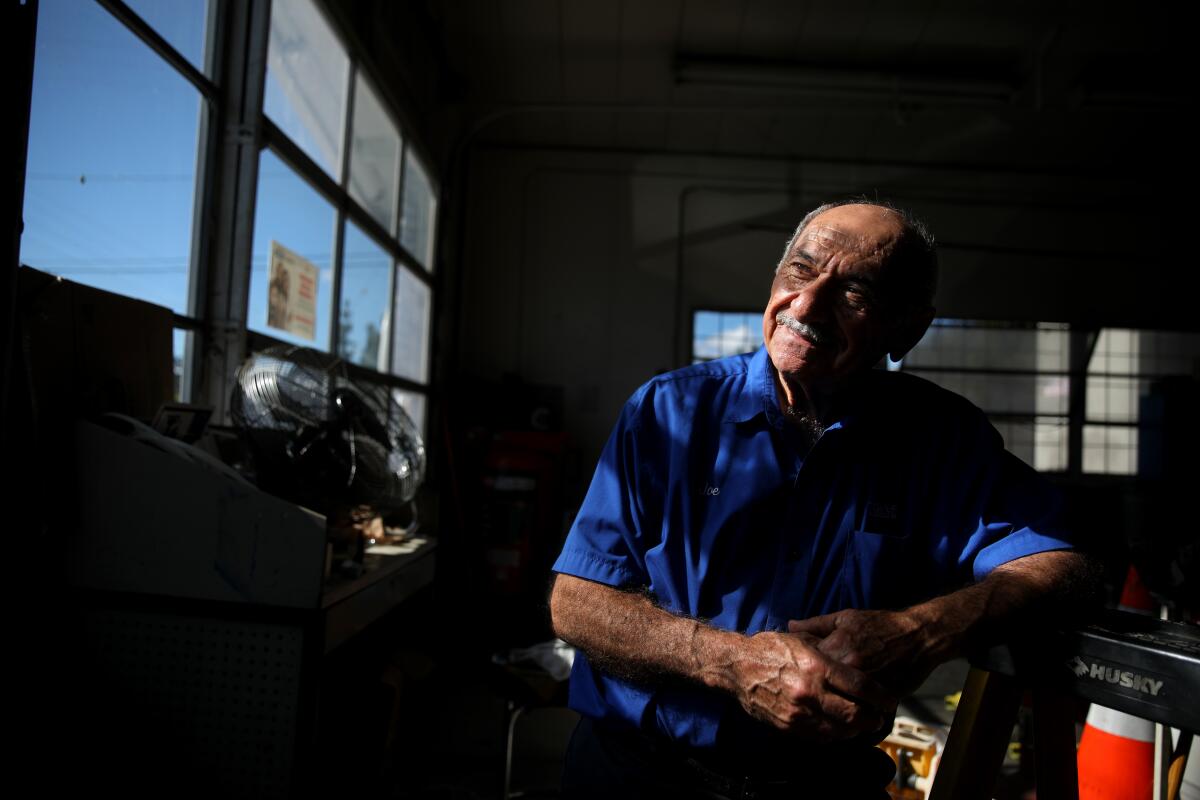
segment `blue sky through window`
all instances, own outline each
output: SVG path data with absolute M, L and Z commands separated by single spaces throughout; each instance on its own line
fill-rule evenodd
M 287 342 L 328 351 L 332 296 L 332 255 L 335 220 L 334 207 L 269 150 L 263 150 L 260 160 L 251 273 L 248 327 Z M 271 241 L 276 241 L 311 262 L 319 271 L 316 302 L 317 310 L 315 340 L 309 340 L 266 325 L 268 275 Z
M 89 285 L 150 301 L 186 314 L 199 126 L 203 99 L 197 90 L 99 5 L 86 0 L 43 0 L 39 7 L 21 253 L 22 263 Z M 204 24 L 203 9 L 197 15 L 197 3 L 155 3 L 157 21 L 172 31 Z
M 703 361 L 752 351 L 762 344 L 762 312 L 695 311 L 693 317 L 692 361 Z
M 74 281 L 168 307 L 191 317 L 189 291 L 193 262 L 199 159 L 208 102 L 194 85 L 94 0 L 42 0 L 39 9 L 20 262 Z M 342 341 L 351 360 L 381 368 L 389 343 L 415 352 L 399 354 L 395 371 L 426 380 L 430 289 L 408 274 L 391 287 L 392 256 L 347 220 L 342 310 L 332 308 L 334 281 L 332 264 L 335 217 L 333 205 L 267 148 L 261 155 L 247 315 L 249 327 L 282 340 L 328 350 L 333 313 L 351 322 Z M 266 109 L 293 139 L 335 175 L 340 161 L 343 97 L 349 63 L 344 47 L 309 0 L 277 0 L 272 12 L 273 27 L 266 92 L 277 102 Z M 319 270 L 315 340 L 302 339 L 266 326 L 266 270 L 272 240 L 313 262 Z M 128 0 L 128 6 L 194 66 L 205 73 L 210 0 Z M 364 119 L 368 103 L 356 121 L 361 162 L 377 170 L 385 202 L 366 206 L 394 236 L 396 231 L 401 133 L 381 106 L 373 119 Z M 435 203 L 430 178 L 414 167 L 406 192 L 406 241 L 421 261 L 429 262 Z M 404 337 L 385 317 L 394 291 L 408 323 Z M 323 76 L 322 91 L 313 92 L 313 72 Z M 379 139 L 375 161 L 362 149 Z M 176 357 L 182 356 L 182 338 L 176 337 Z
M 207 0 L 125 0 L 126 4 L 199 70 L 205 73 L 205 55 Z M 71 0 L 75 3 L 88 2 L 93 0 Z

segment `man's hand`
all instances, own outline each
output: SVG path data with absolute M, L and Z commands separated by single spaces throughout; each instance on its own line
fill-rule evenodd
M 636 682 L 653 682 L 672 675 L 730 693 L 749 714 L 781 730 L 823 740 L 844 739 L 877 729 L 883 720 L 895 710 L 895 697 L 862 671 L 829 658 L 817 649 L 817 639 L 801 634 L 765 632 L 751 636 L 720 629 L 657 608 L 648 597 L 564 574 L 557 576 L 550 599 L 553 626 L 558 636 L 584 650 L 593 664 L 611 674 Z
M 742 640 L 742 645 L 731 664 L 732 679 L 727 684 L 748 714 L 779 729 L 822 740 L 845 739 L 878 729 L 895 710 L 896 700 L 876 682 L 857 669 L 837 662 L 817 650 L 813 639 L 804 635 L 770 632 L 763 632 Z
M 788 631 L 812 637 L 822 655 L 870 675 L 900 697 L 918 688 L 937 663 L 920 616 L 912 611 L 878 611 L 850 609 L 803 620 L 789 620 Z
M 938 664 L 962 654 L 967 647 L 1000 641 L 1026 625 L 1044 625 L 1086 606 L 1095 583 L 1099 567 L 1087 557 L 1072 551 L 1049 551 L 1020 558 L 995 568 L 982 582 L 900 611 L 847 610 L 788 623 L 788 631 L 810 637 L 823 655 L 870 675 L 900 697 L 916 689 Z

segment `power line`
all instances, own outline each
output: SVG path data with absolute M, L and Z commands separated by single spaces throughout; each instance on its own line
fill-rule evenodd
M 179 174 L 165 173 L 144 173 L 140 174 L 122 173 L 88 173 L 27 173 L 28 180 L 40 181 L 76 182 L 85 186 L 88 182 L 107 183 L 154 183 L 188 181 L 194 181 L 195 173 L 183 173 Z

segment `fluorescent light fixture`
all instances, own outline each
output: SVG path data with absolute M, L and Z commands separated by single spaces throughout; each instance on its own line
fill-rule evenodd
M 898 99 L 950 104 L 1010 104 L 1017 88 L 1010 82 L 994 78 L 973 77 L 948 68 L 945 74 L 825 66 L 792 62 L 779 62 L 731 59 L 716 59 L 684 56 L 677 60 L 675 68 L 676 85 L 801 94 L 844 99 L 894 102 Z

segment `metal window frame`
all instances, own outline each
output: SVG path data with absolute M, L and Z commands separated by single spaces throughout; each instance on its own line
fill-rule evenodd
M 322 168 L 297 145 L 272 121 L 264 115 L 262 119 L 262 132 L 263 144 L 271 149 L 282 161 L 315 190 L 338 211 L 351 217 L 357 226 L 395 259 L 403 264 L 421 280 L 433 288 L 433 275 L 421 266 L 418 261 L 393 238 L 379 222 Z
M 440 197 L 440 188 L 436 177 L 428 166 L 428 160 L 418 147 L 409 147 L 409 137 L 402 137 L 401 163 L 397 212 L 396 239 L 400 241 L 402 233 L 404 202 L 404 191 L 408 174 L 408 158 L 410 150 L 414 159 L 420 164 L 421 170 L 429 185 L 429 192 L 431 204 L 434 209 L 433 219 L 428 236 L 428 267 L 421 265 L 419 260 L 414 259 L 421 269 L 431 273 L 436 256 L 437 238 L 439 219 L 437 208 Z
M 1050 474 L 1077 476 L 1082 474 L 1082 433 L 1081 412 L 1086 398 L 1082 387 L 1078 365 L 1081 332 L 1070 323 L 1055 323 L 1056 327 L 1048 329 L 1065 333 L 1067 337 L 1067 369 L 1049 369 L 1045 370 L 978 367 L 908 366 L 907 361 L 901 361 L 900 371 L 924 373 L 987 376 L 1046 377 L 1065 377 L 1068 381 L 1067 411 L 1058 413 L 984 412 L 991 419 L 1013 422 L 1025 421 L 1036 425 L 1037 418 L 1047 418 L 1064 421 L 1067 427 L 1066 467 L 1062 470 L 1044 471 Z M 947 324 L 935 325 L 950 330 L 1043 330 L 1043 322 L 954 319 Z
M 188 332 L 183 358 L 181 393 L 184 400 L 190 400 L 195 385 L 197 363 L 195 341 L 204 329 L 202 300 L 203 266 L 207 262 L 209 238 L 205 235 L 207 222 L 211 213 L 213 166 L 217 143 L 215 119 L 222 95 L 219 85 L 196 67 L 159 33 L 121 0 L 96 0 L 97 4 L 122 26 L 145 44 L 199 92 L 201 101 L 197 135 L 197 148 L 194 173 L 191 240 L 188 244 L 188 283 L 185 304 L 188 314 L 173 313 L 173 328 Z M 226 0 L 209 0 L 206 6 L 204 57 L 206 70 L 214 70 L 216 49 L 223 43 L 216 34 Z
M 1087 471 L 1083 469 L 1083 431 L 1085 426 L 1122 428 L 1138 430 L 1153 429 L 1160 426 L 1139 420 L 1135 422 L 1093 420 L 1086 417 L 1087 383 L 1088 378 L 1104 377 L 1148 380 L 1164 376 L 1160 374 L 1089 372 L 1087 368 L 1099 339 L 1100 328 L 1060 322 L 1067 334 L 1068 354 L 1068 369 L 1040 370 L 976 367 L 919 366 L 912 367 L 903 362 L 899 370 L 919 373 L 994 376 L 1065 377 L 1069 382 L 1069 395 L 1067 411 L 1058 413 L 984 411 L 988 418 L 1000 422 L 1036 424 L 1041 419 L 1059 420 L 1068 427 L 1067 469 L 1053 472 L 1061 475 L 1094 477 L 1108 475 L 1117 479 L 1129 479 L 1130 475 Z M 1037 330 L 1042 323 L 956 319 L 939 327 L 951 329 Z M 689 319 L 690 337 L 694 344 L 696 315 L 701 312 L 758 315 L 758 310 L 732 307 L 692 307 Z M 690 364 L 697 359 L 693 349 Z M 1157 329 L 1135 329 L 1140 332 Z
M 339 181 L 330 180 L 328 173 L 289 139 L 286 133 L 263 113 L 266 143 L 278 151 L 286 150 L 288 164 L 302 174 L 316 169 L 314 188 L 326 195 L 328 200 L 338 208 L 373 224 L 360 225 L 383 245 L 392 239 L 391 247 L 405 264 L 423 280 L 431 284 L 431 271 L 422 266 L 417 258 L 399 244 L 400 234 L 399 219 L 402 214 L 404 158 L 409 150 L 426 165 L 427 161 L 419 148 L 414 146 L 413 136 L 400 121 L 386 94 L 377 92 L 381 105 L 395 127 L 401 141 L 397 202 L 397 224 L 395 234 L 390 233 L 360 204 L 348 194 L 348 172 L 343 169 Z M 347 81 L 347 102 L 344 109 L 343 130 L 343 167 L 350 162 L 350 134 L 353 130 L 354 82 L 360 72 L 371 82 L 378 84 L 377 78 L 363 66 L 363 60 L 354 53 L 347 42 L 348 37 L 341 31 L 338 23 L 327 10 L 324 0 L 310 0 L 344 49 L 349 62 Z M 432 194 L 436 199 L 438 183 L 435 175 L 429 174 Z
M 347 365 L 365 371 L 362 378 L 431 395 L 434 337 L 429 336 L 424 348 L 426 382 L 418 382 L 392 374 L 398 270 L 405 269 L 427 287 L 430 293 L 428 329 L 433 331 L 439 294 L 433 275 L 439 217 L 436 212 L 440 184 L 419 147 L 414 146 L 414 137 L 400 121 L 386 94 L 379 94 L 380 103 L 393 124 L 400 139 L 394 234 L 376 220 L 370 212 L 351 196 L 349 189 L 349 167 L 351 158 L 356 81 L 360 73 L 368 81 L 379 83 L 348 45 L 346 36 L 320 0 L 313 0 L 314 5 L 345 50 L 349 63 L 339 176 L 336 181 L 264 113 L 260 113 L 260 140 L 298 176 L 335 208 L 335 221 L 333 264 L 333 302 L 330 325 L 329 352 L 340 357 L 339 349 L 341 288 L 343 281 L 345 223 L 351 221 L 393 259 L 392 270 L 389 277 L 388 322 L 385 341 L 381 341 L 385 370 L 369 369 L 346 360 Z M 430 266 L 426 267 L 400 241 L 405 202 L 404 192 L 409 152 L 422 163 L 430 185 L 430 196 L 436 208 L 430 232 Z M 277 341 L 272 337 L 250 329 L 246 325 L 247 338 L 254 333 L 259 341 Z
M 97 4 L 106 10 L 173 67 L 198 90 L 206 97 L 213 100 L 218 99 L 220 95 L 220 89 L 218 85 L 194 65 L 125 3 L 120 0 L 96 0 Z M 210 31 L 206 30 L 206 57 L 211 44 Z M 210 0 L 209 9 L 219 4 L 221 0 Z M 213 22 L 211 12 L 208 22 Z
M 347 215 L 344 207 L 336 205 L 334 216 L 332 263 L 332 304 L 328 346 L 331 353 L 344 359 L 340 351 L 341 325 L 341 303 L 344 263 L 344 243 Z M 355 101 L 354 87 L 357 70 L 356 59 L 347 51 L 347 71 L 340 146 L 339 185 L 349 196 L 349 174 L 352 144 L 351 138 Z
M 408 153 L 421 160 L 429 181 L 431 202 L 438 203 L 440 183 L 385 92 L 378 97 L 400 140 L 395 185 L 394 233 L 381 223 L 348 193 L 357 79 L 378 83 L 356 55 L 322 0 L 312 2 L 346 52 L 349 63 L 338 180 L 334 179 L 263 113 L 268 58 L 271 0 L 208 0 L 203 70 L 197 67 L 122 0 L 95 0 L 106 11 L 178 72 L 201 95 L 192 233 L 189 256 L 188 314 L 174 314 L 174 328 L 188 332 L 184 356 L 183 396 L 212 405 L 218 420 L 227 420 L 227 399 L 236 369 L 248 350 L 280 341 L 249 328 L 249 290 L 260 150 L 268 148 L 334 208 L 332 315 L 327 346 L 339 358 L 340 306 L 343 281 L 345 224 L 352 222 L 389 256 L 392 262 L 388 280 L 387 329 L 381 332 L 381 370 L 346 362 L 351 374 L 363 380 L 432 396 L 432 375 L 424 383 L 391 374 L 398 270 L 405 269 L 428 287 L 430 294 L 430 329 L 433 325 L 438 294 L 432 272 L 439 218 L 436 205 L 430 235 L 430 266 L 426 266 L 400 243 Z M 431 370 L 433 339 L 428 338 L 423 355 Z

